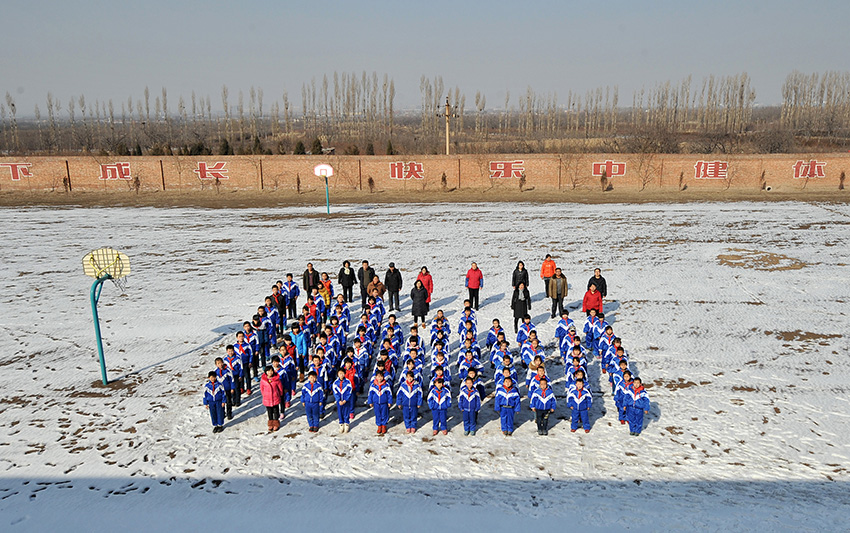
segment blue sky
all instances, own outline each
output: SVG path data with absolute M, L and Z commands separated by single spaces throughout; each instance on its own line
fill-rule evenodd
M 419 2 L 364 0 L 356 2 L 190 1 L 5 1 L 0 41 L 0 91 L 13 93 L 21 115 L 31 115 L 36 101 L 42 106 L 48 90 L 66 103 L 71 95 L 85 94 L 88 100 L 140 98 L 146 85 L 157 95 L 164 85 L 169 92 L 169 107 L 175 109 L 179 94 L 211 95 L 214 108 L 220 108 L 221 85 L 228 84 L 233 103 L 236 94 L 252 85 L 263 88 L 267 106 L 287 89 L 297 111 L 301 108 L 301 84 L 335 71 L 388 73 L 395 81 L 399 109 L 419 106 L 419 76 L 442 76 L 447 87 L 460 86 L 470 108 L 477 90 L 487 95 L 488 108 L 502 107 L 506 89 L 514 99 L 530 85 L 539 93 L 556 92 L 564 105 L 569 90 L 581 93 L 598 86 L 619 85 L 621 104 L 629 105 L 634 90 L 693 74 L 697 85 L 704 76 L 748 72 L 762 104 L 780 103 L 782 82 L 790 71 L 817 72 L 848 69 L 850 50 L 844 27 L 850 18 L 850 1 L 774 1 L 728 2 L 648 1 L 569 2 L 443 1 Z

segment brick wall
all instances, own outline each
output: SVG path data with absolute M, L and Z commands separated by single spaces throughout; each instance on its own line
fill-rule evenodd
M 430 191 L 446 189 L 503 190 L 533 189 L 537 190 L 602 189 L 602 173 L 612 189 L 738 189 L 756 190 L 765 187 L 782 191 L 809 189 L 838 191 L 841 174 L 850 171 L 850 154 L 817 154 L 724 156 L 612 154 L 571 154 L 561 155 L 495 154 L 451 156 L 219 156 L 120 157 L 102 156 L 0 158 L 0 191 L 116 191 L 186 191 L 218 188 L 222 190 L 313 190 L 323 187 L 323 181 L 312 173 L 317 163 L 329 163 L 336 171 L 329 181 L 330 188 L 340 191 L 353 190 Z

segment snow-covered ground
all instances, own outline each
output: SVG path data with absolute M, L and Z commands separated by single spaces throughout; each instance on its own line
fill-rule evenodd
M 3 378 L 0 426 L 0 530 L 116 530 L 280 527 L 284 532 L 314 525 L 318 531 L 396 527 L 412 530 L 512 528 L 535 524 L 591 530 L 721 529 L 734 526 L 766 530 L 846 531 L 850 522 L 850 429 L 848 333 L 850 207 L 844 204 L 760 203 L 598 205 L 502 204 L 339 205 L 329 219 L 320 207 L 221 210 L 130 208 L 2 208 L 0 267 L 0 374 Z M 199 399 L 204 376 L 241 321 L 253 313 L 273 282 L 289 271 L 299 277 L 308 261 L 334 277 L 343 260 L 369 259 L 381 275 L 392 260 L 405 274 L 402 324 L 410 326 L 408 293 L 420 265 L 428 265 L 435 279 L 434 309 L 443 308 L 454 326 L 465 294 L 462 277 L 473 260 L 486 275 L 479 320 L 482 330 L 497 316 L 510 329 L 510 275 L 518 259 L 532 269 L 533 316 L 551 355 L 554 329 L 536 272 L 545 253 L 552 253 L 571 283 L 569 302 L 575 306 L 594 267 L 600 266 L 609 283 L 608 316 L 649 389 L 652 407 L 643 436 L 633 438 L 617 421 L 610 393 L 595 399 L 591 433 L 570 433 L 563 397 L 548 437 L 538 437 L 531 413 L 524 408 L 514 437 L 503 438 L 489 399 L 481 413 L 482 431 L 464 438 L 458 410 L 450 409 L 450 434 L 431 438 L 427 408 L 416 435 L 406 435 L 396 412 L 387 437 L 376 436 L 371 410 L 360 407 L 350 434 L 338 435 L 333 411 L 318 434 L 309 434 L 302 407 L 290 408 L 280 432 L 269 435 L 257 393 L 216 436 Z M 99 305 L 111 386 L 101 386 L 88 301 L 91 280 L 82 274 L 81 256 L 105 245 L 128 253 L 133 268 L 126 297 L 107 282 Z M 556 365 L 549 375 L 563 378 L 563 367 Z M 593 390 L 608 389 L 604 377 Z

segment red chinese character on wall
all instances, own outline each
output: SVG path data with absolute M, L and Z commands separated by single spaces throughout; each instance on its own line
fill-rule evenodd
M 198 162 L 197 169 L 192 172 L 197 174 L 199 179 L 204 180 L 210 180 L 214 179 L 223 180 L 228 179 L 227 175 L 228 171 L 225 167 L 227 162 L 217 162 L 210 166 L 205 162 Z
M 131 180 L 130 169 L 130 163 L 124 162 L 120 163 L 106 164 L 99 165 L 101 166 L 101 173 L 100 180 Z
M 489 163 L 490 177 L 492 179 L 505 178 L 522 178 L 525 171 L 524 166 L 524 160 L 518 160 L 514 161 L 492 161 Z
M 11 178 L 14 181 L 18 181 L 22 178 L 31 178 L 32 176 L 29 170 L 31 163 L 0 163 L 0 167 L 6 167 L 10 168 Z
M 814 160 L 808 161 L 798 160 L 793 166 L 795 179 L 810 178 L 821 178 L 825 177 L 825 172 L 824 168 L 827 162 L 823 162 Z
M 405 180 L 415 179 L 420 180 L 424 179 L 423 163 L 411 162 L 395 162 L 390 164 L 390 179 Z
M 604 174 L 608 178 L 624 176 L 626 172 L 626 162 L 615 162 L 611 160 L 607 160 L 603 162 L 594 162 L 592 165 L 592 176 L 601 176 Z
M 724 161 L 701 161 L 696 161 L 695 168 L 695 179 L 727 179 L 728 175 L 728 162 Z

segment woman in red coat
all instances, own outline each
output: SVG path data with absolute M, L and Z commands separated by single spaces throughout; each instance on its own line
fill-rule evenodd
M 597 289 L 596 285 L 591 283 L 590 287 L 584 296 L 582 309 L 588 316 L 590 309 L 596 309 L 598 313 L 603 313 L 603 308 L 602 295 Z
M 432 277 L 428 270 L 426 266 L 423 266 L 420 271 L 417 280 L 422 281 L 423 285 L 428 293 L 427 303 L 431 304 L 431 296 L 433 292 L 433 282 Z
M 269 432 L 276 431 L 280 428 L 280 406 L 284 393 L 282 384 L 279 377 L 272 366 L 266 366 L 263 374 L 261 378 L 261 394 L 263 404 L 266 408 L 269 420 L 268 425 Z

